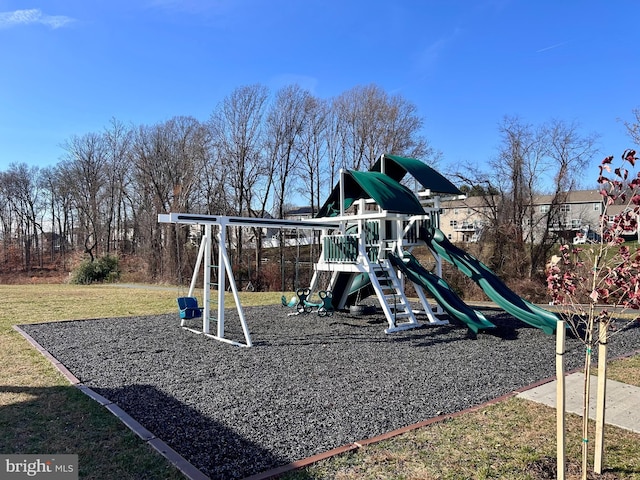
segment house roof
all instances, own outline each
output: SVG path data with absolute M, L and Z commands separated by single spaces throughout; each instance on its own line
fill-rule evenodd
M 487 197 L 481 196 L 470 196 L 465 199 L 446 201 L 442 201 L 442 208 L 477 207 L 499 203 L 499 198 L 496 196 Z M 600 194 L 597 190 L 578 190 L 574 191 L 566 192 L 566 197 L 559 203 L 566 204 L 595 203 L 602 203 L 602 198 Z M 540 205 L 550 205 L 553 201 L 555 195 L 535 195 L 533 204 L 537 206 Z
M 311 215 L 312 213 L 312 207 L 310 206 L 304 206 L 300 207 L 296 207 L 286 211 L 285 215 L 289 216 L 296 215 Z
M 565 193 L 566 197 L 562 203 L 570 203 L 574 204 L 579 203 L 597 203 L 602 202 L 602 197 L 598 191 L 598 190 L 593 189 L 591 190 L 574 190 Z M 554 195 L 540 195 L 535 197 L 534 203 L 537 205 L 551 204 L 554 198 Z

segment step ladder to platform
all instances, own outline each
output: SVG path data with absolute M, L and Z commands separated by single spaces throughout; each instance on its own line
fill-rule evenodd
M 410 304 L 408 299 L 405 294 L 401 279 L 398 276 L 395 269 L 387 259 L 376 262 L 370 262 L 369 265 L 370 270 L 369 277 L 389 325 L 384 333 L 391 333 L 403 330 L 415 328 L 421 326 L 416 317 Z

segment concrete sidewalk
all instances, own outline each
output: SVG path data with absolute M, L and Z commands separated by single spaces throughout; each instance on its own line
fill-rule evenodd
M 605 406 L 605 420 L 606 424 L 632 431 L 640 434 L 640 388 L 611 380 L 607 380 L 607 386 Z M 582 402 L 584 381 L 584 375 L 580 372 L 576 372 L 565 377 L 566 412 L 582 415 L 583 406 Z M 554 407 L 556 406 L 556 390 L 557 380 L 545 384 L 520 393 L 516 396 L 532 401 Z M 589 417 L 595 420 L 597 377 L 591 376 L 590 406 Z

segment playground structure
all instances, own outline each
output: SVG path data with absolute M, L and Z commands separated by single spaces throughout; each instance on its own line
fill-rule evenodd
M 303 289 L 304 298 L 292 299 L 291 305 L 283 297 L 283 305 L 295 307 L 302 313 L 313 306 L 324 313 L 355 304 L 364 297 L 375 295 L 388 323 L 385 333 L 391 333 L 424 325 L 443 325 L 449 322 L 438 318 L 441 313 L 464 322 L 473 332 L 494 327 L 482 314 L 465 304 L 442 277 L 442 259 L 448 261 L 476 282 L 493 302 L 515 317 L 550 334 L 555 330 L 558 319 L 555 315 L 526 301 L 512 291 L 482 262 L 452 244 L 439 229 L 440 201 L 462 197 L 461 191 L 442 175 L 419 160 L 384 154 L 369 171 L 342 170 L 338 182 L 316 218 L 303 221 L 174 213 L 158 215 L 159 222 L 204 225 L 204 232 L 187 297 L 193 297 L 203 263 L 203 306 L 191 305 L 202 316 L 202 330 L 189 329 L 228 343 L 250 347 L 252 343 L 226 247 L 229 226 L 308 229 L 321 232 L 321 251 L 309 286 Z M 225 293 L 227 281 L 232 293 L 244 335 L 244 342 L 225 338 Z M 426 244 L 435 258 L 434 273 L 423 267 L 411 252 L 417 246 Z M 211 289 L 217 290 L 217 325 L 215 334 L 210 333 Z M 413 309 L 405 293 L 406 281 L 412 282 L 422 309 Z M 321 304 L 304 303 L 313 292 L 324 292 Z M 418 186 L 416 194 L 401 183 L 409 174 Z M 218 249 L 217 264 L 211 262 L 214 234 Z M 320 285 L 321 278 L 327 274 L 330 279 L 326 285 Z M 430 303 L 427 294 L 436 301 L 434 307 Z M 181 313 L 183 328 L 186 319 Z

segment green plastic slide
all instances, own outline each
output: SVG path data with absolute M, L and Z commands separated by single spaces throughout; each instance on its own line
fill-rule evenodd
M 450 242 L 441 230 L 433 227 L 421 230 L 421 238 L 438 254 L 476 282 L 490 299 L 503 309 L 518 319 L 542 330 L 547 334 L 553 334 L 556 328 L 558 320 L 556 315 L 523 299 L 507 287 L 501 279 L 479 260 Z
M 495 328 L 495 325 L 485 318 L 483 314 L 473 309 L 464 303 L 460 298 L 451 288 L 445 280 L 432 273 L 422 266 L 416 258 L 408 252 L 403 252 L 403 259 L 391 254 L 388 257 L 391 263 L 398 268 L 414 283 L 428 290 L 442 307 L 448 315 L 465 323 L 473 332 L 477 333 L 480 329 Z

